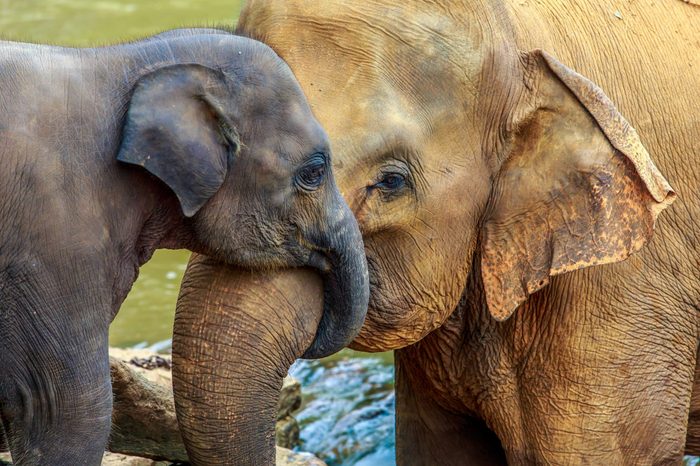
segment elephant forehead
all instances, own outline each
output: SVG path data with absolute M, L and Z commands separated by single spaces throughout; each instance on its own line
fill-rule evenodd
M 311 92 L 311 84 L 328 92 L 337 87 L 369 87 L 383 81 L 390 82 L 394 87 L 405 89 L 425 106 L 430 106 L 434 101 L 455 88 L 454 81 L 465 84 L 476 79 L 480 74 L 486 54 L 482 53 L 483 43 L 482 21 L 470 22 L 458 15 L 448 14 L 440 8 L 420 2 L 350 2 L 335 0 L 320 2 L 279 2 L 262 0 L 250 4 L 240 20 L 239 29 L 245 34 L 262 39 L 287 61 L 304 86 L 307 93 Z M 458 13 L 466 8 L 456 7 Z

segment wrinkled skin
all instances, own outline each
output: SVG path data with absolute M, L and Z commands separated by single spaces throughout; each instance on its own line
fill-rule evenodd
M 275 424 L 282 381 L 290 366 L 309 346 L 320 320 L 323 301 L 322 283 L 315 271 L 308 269 L 286 269 L 270 273 L 253 273 L 236 268 L 222 266 L 208 257 L 194 255 L 188 266 L 188 273 L 182 284 L 176 316 L 173 346 L 173 380 L 179 425 L 187 441 L 190 463 L 205 465 L 267 465 L 275 462 Z M 268 306 L 267 303 L 285 303 L 279 306 Z
M 370 272 L 371 293 L 368 319 L 353 347 L 373 351 L 396 349 L 397 417 L 397 458 L 400 465 L 465 464 L 660 464 L 681 462 L 698 348 L 700 272 L 697 241 L 700 179 L 697 115 L 700 81 L 693 58 L 699 54 L 695 33 L 700 27 L 700 14 L 695 6 L 676 1 L 654 6 L 641 2 L 621 6 L 610 2 L 518 2 L 388 0 L 377 2 L 250 0 L 242 15 L 238 31 L 269 43 L 291 66 L 332 141 L 338 185 L 361 225 Z M 600 89 L 571 70 L 587 75 L 607 93 L 640 134 L 641 142 Z M 649 243 L 657 214 L 675 199 L 661 172 L 680 195 L 675 205 L 659 216 L 654 239 Z M 284 306 L 284 302 L 267 302 L 270 307 Z
M 187 34 L 171 32 L 138 42 L 100 49 L 71 49 L 5 42 L 0 45 L 1 112 L 0 227 L 0 415 L 15 465 L 99 465 L 109 432 L 112 401 L 107 350 L 107 328 L 135 279 L 139 268 L 159 248 L 187 248 L 248 270 L 309 266 L 322 274 L 325 311 L 310 314 L 311 323 L 303 327 L 310 335 L 301 351 L 308 356 L 320 356 L 339 350 L 355 337 L 364 317 L 368 295 L 367 272 L 360 232 L 331 175 L 328 139 L 313 115 L 290 69 L 265 45 L 219 31 L 189 30 Z

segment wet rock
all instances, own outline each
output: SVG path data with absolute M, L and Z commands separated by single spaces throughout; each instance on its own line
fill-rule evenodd
M 291 374 L 301 381 L 304 388 L 304 403 L 295 415 L 301 427 L 301 448 L 316 454 L 332 466 L 395 466 L 395 400 L 393 382 L 393 364 L 389 361 L 372 358 L 352 358 L 312 361 L 298 360 L 290 370 Z
M 2 424 L 0 424 L 0 452 L 2 452 L 9 451 L 9 447 L 7 443 L 7 441 L 5 437 Z
M 279 401 L 276 428 L 276 445 L 286 448 L 291 449 L 299 445 L 299 426 L 296 419 L 291 415 L 294 411 L 298 410 L 301 405 L 301 386 L 299 382 L 290 377 L 284 379 Z
M 286 416 L 276 422 L 276 445 L 282 447 L 290 449 L 299 444 L 300 434 L 299 426 L 296 420 L 291 416 Z
M 280 420 L 291 415 L 293 412 L 298 410 L 301 405 L 302 400 L 300 383 L 295 379 L 291 377 L 286 377 L 284 380 L 280 395 L 278 410 L 277 420 Z
M 284 448 L 277 448 L 276 457 L 276 466 L 327 466 L 326 463 L 317 458 L 313 455 L 308 453 L 297 453 Z

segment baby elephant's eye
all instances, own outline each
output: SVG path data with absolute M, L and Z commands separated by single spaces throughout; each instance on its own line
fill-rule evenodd
M 311 157 L 298 171 L 296 175 L 296 182 L 299 187 L 307 191 L 314 191 L 322 184 L 325 177 L 327 161 L 325 156 L 321 154 L 318 154 Z

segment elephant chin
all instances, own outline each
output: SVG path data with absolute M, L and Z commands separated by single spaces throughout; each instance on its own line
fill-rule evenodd
M 289 366 L 312 345 L 323 311 L 323 284 L 319 274 L 310 269 L 290 269 L 267 272 L 251 272 L 226 266 L 206 257 L 193 255 L 184 279 L 178 303 L 173 336 L 173 383 L 177 415 L 186 447 L 192 463 L 198 465 L 234 465 L 274 464 L 274 450 L 276 409 L 283 378 L 287 373 Z

